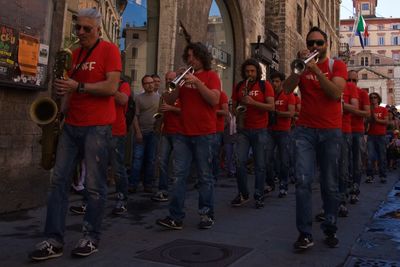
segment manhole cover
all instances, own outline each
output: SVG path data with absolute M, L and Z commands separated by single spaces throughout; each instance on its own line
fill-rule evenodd
M 343 267 L 400 267 L 400 262 L 380 259 L 365 258 L 355 257 L 349 257 L 346 261 Z
M 205 242 L 190 240 L 179 239 L 168 243 L 136 256 L 136 258 L 165 263 L 183 266 L 202 266 L 213 267 L 227 266 L 246 254 L 252 250 L 251 248 L 233 246 L 224 244 Z

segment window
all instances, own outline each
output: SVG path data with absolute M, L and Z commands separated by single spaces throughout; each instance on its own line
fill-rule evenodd
M 379 65 L 380 63 L 380 59 L 379 58 L 375 58 L 375 64 Z
M 388 69 L 388 74 L 393 74 L 393 69 Z
M 400 54 L 398 53 L 393 53 L 392 58 L 395 60 L 400 60 Z
M 302 9 L 299 4 L 298 6 L 297 4 L 297 31 L 301 36 L 302 32 Z
M 132 81 L 137 81 L 137 70 L 136 69 L 132 69 L 131 72 L 131 77 Z
M 385 37 L 379 37 L 378 40 L 378 45 L 382 45 L 380 46 L 385 45 L 384 38 Z
M 133 39 L 139 39 L 139 34 L 137 33 L 133 33 L 132 36 Z
M 364 66 L 368 66 L 369 64 L 369 62 L 368 57 L 361 57 L 361 64 L 359 65 Z
M 370 41 L 369 37 L 365 37 L 367 38 L 364 38 L 364 46 L 369 46 L 370 45 Z
M 368 74 L 362 74 L 362 79 L 364 80 L 368 79 Z
M 138 54 L 138 48 L 134 47 L 132 47 L 132 59 L 136 59 Z
M 361 5 L 361 9 L 364 11 L 368 11 L 369 9 L 369 3 L 362 3 Z
M 399 36 L 393 36 L 392 39 L 392 45 L 399 45 Z
M 384 30 L 384 25 L 378 25 L 378 30 Z
M 353 31 L 353 26 L 349 26 L 349 31 L 353 32 L 351 31 Z
M 388 90 L 390 94 L 393 94 L 393 88 L 389 88 L 389 90 Z
M 394 24 L 393 26 L 392 24 L 392 29 L 395 30 L 396 30 L 400 29 L 399 24 Z
M 349 64 L 352 65 L 354 65 L 354 60 L 349 60 Z

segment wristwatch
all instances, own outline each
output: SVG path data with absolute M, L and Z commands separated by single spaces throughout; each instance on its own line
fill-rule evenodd
M 84 93 L 85 88 L 84 87 L 84 83 L 79 83 L 77 88 L 77 92 L 80 93 Z

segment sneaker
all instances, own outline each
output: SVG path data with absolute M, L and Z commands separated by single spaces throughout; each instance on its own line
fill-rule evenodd
M 338 247 L 339 240 L 338 239 L 336 236 L 336 234 L 326 234 L 325 241 L 324 239 L 325 244 L 329 246 L 331 248 L 333 248 Z
M 255 207 L 256 209 L 260 209 L 264 207 L 264 202 L 262 198 L 258 199 L 256 199 L 255 202 Z
M 35 250 L 29 254 L 29 258 L 33 260 L 38 261 L 54 258 L 59 257 L 63 255 L 63 247 L 56 247 L 53 245 L 47 240 L 46 240 L 37 244 Z
M 315 218 L 316 221 L 319 222 L 325 221 L 326 217 L 325 219 L 325 214 L 323 210 L 321 210 L 321 212 L 316 215 Z
M 268 185 L 266 186 L 265 186 L 264 190 L 264 194 L 268 194 L 273 191 L 275 190 L 275 186 L 272 186 Z
M 359 197 L 355 194 L 351 194 L 350 197 L 350 204 L 355 204 L 359 201 Z
M 346 206 L 344 205 L 346 204 L 340 204 L 339 208 L 338 209 L 338 216 L 341 217 L 347 217 L 348 215 L 348 210 Z
M 305 250 L 313 246 L 314 245 L 313 240 L 311 236 L 307 236 L 301 233 L 297 240 L 293 245 L 295 249 L 298 249 Z
M 279 192 L 278 196 L 279 198 L 283 198 L 283 197 L 287 196 L 287 191 L 283 189 L 282 188 Z
M 380 182 L 384 184 L 388 181 L 387 180 L 386 177 L 380 177 Z
M 118 200 L 116 204 L 116 205 L 112 211 L 113 214 L 116 215 L 120 215 L 125 213 L 126 212 L 127 212 L 126 204 L 126 200 Z
M 168 200 L 168 193 L 162 192 L 163 191 L 159 191 L 155 193 L 151 198 L 151 200 L 159 202 L 167 202 Z
M 201 218 L 199 223 L 198 226 L 199 229 L 210 229 L 214 223 L 214 221 L 210 216 L 206 215 L 201 215 Z
M 373 183 L 374 178 L 372 177 L 374 176 L 367 176 L 366 181 L 365 179 L 365 183 Z
M 177 221 L 169 217 L 167 217 L 163 219 L 158 219 L 156 222 L 156 224 L 170 229 L 179 230 L 183 229 L 183 223 L 181 221 Z
M 69 210 L 71 211 L 69 212 L 79 215 L 84 215 L 86 212 L 87 207 L 86 204 L 83 204 L 79 206 L 71 206 Z
M 98 251 L 97 247 L 98 246 L 91 241 L 91 240 L 83 238 L 79 240 L 76 246 L 72 251 L 71 254 L 77 256 L 85 257 L 90 255 Z
M 234 207 L 239 207 L 243 205 L 244 204 L 249 201 L 249 196 L 246 197 L 239 193 L 231 202 L 231 205 Z

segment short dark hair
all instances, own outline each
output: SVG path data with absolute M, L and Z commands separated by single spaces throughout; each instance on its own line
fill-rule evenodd
M 182 58 L 183 59 L 185 63 L 187 63 L 188 57 L 188 51 L 191 50 L 193 51 L 194 58 L 195 57 L 202 62 L 203 68 L 205 70 L 211 70 L 211 63 L 212 57 L 210 53 L 205 45 L 199 42 L 195 42 L 197 43 L 189 43 L 185 48 Z
M 318 27 L 317 26 L 313 26 L 307 34 L 306 39 L 307 41 L 309 36 L 312 32 L 318 32 L 322 35 L 323 35 L 325 41 L 329 40 L 328 39 L 327 34 Z
M 153 78 L 151 75 L 147 74 L 143 76 L 141 80 L 142 86 L 144 82 L 144 79 L 148 77 Z
M 270 80 L 277 78 L 278 78 L 282 81 L 286 80 L 285 79 L 285 74 L 282 73 L 278 71 L 273 71 L 275 72 L 272 72 L 270 76 Z
M 377 96 L 378 100 L 378 104 L 381 104 L 382 100 L 381 96 L 377 93 L 375 92 L 373 92 L 369 94 L 369 98 L 371 98 L 372 94 L 373 95 Z
M 159 75 L 157 74 L 152 74 L 151 77 L 153 78 L 157 78 L 161 79 Z
M 247 79 L 245 71 L 246 66 L 247 66 L 251 65 L 256 67 L 257 76 L 256 78 L 257 80 L 261 80 L 261 73 L 262 75 L 261 67 L 259 63 L 256 59 L 252 58 L 251 58 L 244 61 L 241 66 L 241 76 L 243 80 L 245 80 Z

